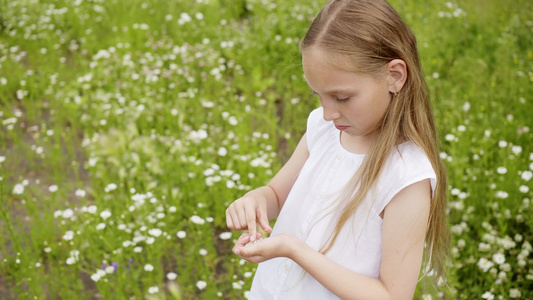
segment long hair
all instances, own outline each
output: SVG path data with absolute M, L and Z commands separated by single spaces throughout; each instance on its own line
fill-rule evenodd
M 341 200 L 347 203 L 341 213 L 332 235 L 320 251 L 326 254 L 334 243 L 343 227 L 359 206 L 377 181 L 388 158 L 396 146 L 409 140 L 425 152 L 437 176 L 437 181 L 430 207 L 424 261 L 427 272 L 434 271 L 437 279 L 444 276 L 445 264 L 450 242 L 450 234 L 446 219 L 446 197 L 447 179 L 445 167 L 439 155 L 438 137 L 430 104 L 427 86 L 422 73 L 415 36 L 394 9 L 385 0 L 330 0 L 324 7 L 313 22 L 305 37 L 300 44 L 300 51 L 303 53 L 312 47 L 317 47 L 326 52 L 345 58 L 339 68 L 372 76 L 381 76 L 387 63 L 395 59 L 402 59 L 407 65 L 407 79 L 402 89 L 394 95 L 387 110 L 375 131 L 376 137 L 361 166 L 347 186 Z

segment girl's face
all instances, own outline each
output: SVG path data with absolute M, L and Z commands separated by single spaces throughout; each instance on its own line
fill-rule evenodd
M 391 100 L 389 79 L 384 75 L 378 78 L 343 70 L 330 63 L 327 55 L 321 50 L 314 47 L 303 52 L 303 69 L 308 85 L 319 98 L 324 112 L 324 120 L 333 122 L 337 129 L 343 132 L 343 140 L 354 144 L 369 145 L 372 140 L 372 133 L 384 115 Z M 349 137 L 344 138 L 345 134 Z

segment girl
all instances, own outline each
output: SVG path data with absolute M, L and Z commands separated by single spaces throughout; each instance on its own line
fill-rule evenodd
M 383 0 L 330 0 L 315 19 L 300 46 L 304 74 L 309 86 L 319 98 L 321 107 L 310 113 L 306 131 L 291 158 L 267 185 L 251 191 L 231 204 L 226 212 L 228 228 L 238 230 L 249 229 L 238 240 L 233 250 L 236 255 L 252 263 L 259 263 L 251 289 L 251 299 L 412 299 L 426 249 L 426 268 L 440 277 L 443 273 L 449 238 L 445 217 L 446 174 L 437 149 L 437 134 L 419 61 L 415 37 L 393 8 Z M 256 230 L 257 222 L 271 237 L 259 240 L 263 235 Z M 277 217 L 273 231 L 268 222 Z

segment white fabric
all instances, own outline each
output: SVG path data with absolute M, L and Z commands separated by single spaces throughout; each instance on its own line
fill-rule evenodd
M 277 219 L 272 235 L 289 232 L 303 240 L 317 251 L 326 243 L 336 223 L 340 210 L 335 204 L 336 197 L 343 187 L 352 177 L 366 155 L 348 152 L 340 143 L 340 133 L 331 122 L 322 119 L 323 109 L 319 108 L 310 113 L 307 124 L 307 142 L 310 155 L 302 169 Z M 436 181 L 436 176 L 429 161 L 423 152 L 412 143 L 403 143 L 397 147 L 383 171 L 377 186 L 377 192 L 370 193 L 352 218 L 347 222 L 333 246 L 326 255 L 334 261 L 355 272 L 378 279 L 381 260 L 381 240 L 382 220 L 379 215 L 396 193 L 415 182 L 430 178 L 433 191 Z M 291 300 L 306 299 L 339 299 L 294 262 L 286 258 L 276 258 L 259 264 L 252 285 L 250 299 L 287 299 Z

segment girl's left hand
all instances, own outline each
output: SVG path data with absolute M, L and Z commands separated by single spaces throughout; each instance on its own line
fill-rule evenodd
M 246 246 L 247 243 L 250 242 L 250 236 L 248 232 L 242 234 L 236 243 L 232 251 L 241 258 L 251 263 L 258 263 L 277 257 L 286 257 L 290 258 L 294 252 L 294 249 L 297 249 L 297 245 L 302 241 L 289 233 L 284 233 L 259 240 L 253 244 Z M 260 239 L 260 236 L 256 237 Z

